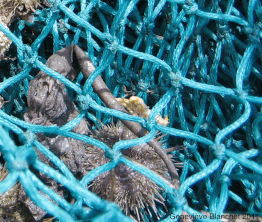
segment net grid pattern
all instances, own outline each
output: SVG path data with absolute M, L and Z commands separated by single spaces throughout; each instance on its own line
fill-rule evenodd
M 238 205 L 243 213 L 262 215 L 261 164 L 261 90 L 259 85 L 262 79 L 261 68 L 262 51 L 260 40 L 262 36 L 261 27 L 262 12 L 261 1 L 257 0 L 244 1 L 218 1 L 148 0 L 102 1 L 70 0 L 66 1 L 48 0 L 49 7 L 38 9 L 34 16 L 35 22 L 29 23 L 22 20 L 16 21 L 10 30 L 0 23 L 0 29 L 12 42 L 17 51 L 17 60 L 4 62 L 9 64 L 8 75 L 5 68 L 1 69 L 5 77 L 0 85 L 0 93 L 8 102 L 0 112 L 0 150 L 8 164 L 9 175 L 0 184 L 0 193 L 5 192 L 19 181 L 31 199 L 40 207 L 61 221 L 75 221 L 78 214 L 83 218 L 93 217 L 93 210 L 101 212 L 96 221 L 130 221 L 115 204 L 103 200 L 85 188 L 87 184 L 100 174 L 115 167 L 120 162 L 147 176 L 166 191 L 171 208 L 161 221 L 173 221 L 169 215 L 180 215 L 182 209 L 192 215 L 201 215 L 200 209 L 221 215 L 230 209 L 230 204 Z M 50 76 L 61 81 L 69 89 L 76 93 L 80 109 L 79 116 L 62 127 L 33 125 L 24 121 L 21 114 L 25 111 L 26 105 L 22 98 L 26 94 L 35 69 L 44 71 Z M 177 191 L 151 171 L 144 167 L 135 164 L 121 155 L 120 150 L 149 141 L 155 137 L 157 131 L 167 134 L 171 141 L 182 142 L 187 148 L 184 152 L 176 153 L 184 164 L 180 173 L 181 187 Z M 36 134 L 41 132 L 74 138 L 100 147 L 107 152 L 111 162 L 95 169 L 78 181 L 59 159 L 36 139 Z M 111 149 L 105 144 L 87 136 L 69 132 L 86 116 L 95 123 L 99 119 L 106 124 L 112 116 L 138 122 L 151 133 L 139 139 L 119 142 Z M 47 58 L 44 42 L 52 41 L 52 53 L 71 44 L 77 44 L 85 50 L 96 68 L 83 86 L 81 74 L 74 83 L 44 65 Z M 126 93 L 124 87 L 131 89 L 147 103 L 153 103 L 149 119 L 129 115 L 104 107 L 100 99 L 93 93 L 91 85 L 98 75 L 103 76 L 107 85 L 116 97 L 123 97 Z M 29 170 L 29 166 L 46 174 L 67 188 L 75 196 L 80 198 L 73 206 L 39 181 L 33 173 Z M 46 155 L 60 169 L 61 173 L 39 161 L 33 147 Z M 158 113 L 169 116 L 169 127 L 158 125 L 155 120 Z M 25 44 L 25 38 L 31 34 L 26 31 L 29 27 L 36 30 L 39 34 L 31 44 Z M 8 132 L 18 135 L 24 146 L 17 146 Z M 38 190 L 48 194 L 58 205 L 52 203 L 42 196 Z M 233 188 L 232 184 L 241 184 L 243 194 Z M 96 117 L 86 111 L 91 108 L 96 111 Z M 90 209 L 83 208 L 86 204 Z M 117 79 L 112 82 L 111 77 Z

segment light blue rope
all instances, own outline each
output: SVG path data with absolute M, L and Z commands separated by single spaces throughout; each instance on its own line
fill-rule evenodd
M 28 195 L 36 204 L 61 221 L 75 221 L 78 217 L 96 221 L 107 220 L 130 221 L 115 204 L 103 200 L 85 188 L 98 176 L 122 163 L 146 176 L 164 189 L 169 206 L 169 214 L 160 209 L 162 221 L 174 221 L 171 216 L 180 215 L 183 209 L 191 215 L 201 215 L 198 209 L 220 214 L 227 212 L 230 208 L 232 201 L 250 213 L 262 214 L 261 198 L 262 194 L 260 180 L 262 172 L 261 161 L 261 107 L 262 102 L 260 86 L 262 78 L 260 62 L 262 58 L 261 40 L 261 2 L 257 0 L 244 1 L 243 7 L 232 1 L 195 1 L 179 0 L 117 1 L 116 7 L 106 1 L 66 0 L 48 0 L 50 7 L 38 9 L 35 15 L 35 22 L 31 24 L 22 20 L 15 22 L 10 30 L 0 23 L 0 29 L 13 43 L 7 55 L 18 59 L 1 61 L 0 92 L 7 102 L 0 111 L 0 150 L 7 164 L 9 174 L 0 184 L 1 194 L 10 188 L 19 180 Z M 78 116 L 63 126 L 41 126 L 25 122 L 22 117 L 27 108 L 25 101 L 30 82 L 38 69 L 44 71 L 50 76 L 60 81 L 77 95 L 73 99 L 80 111 Z M 172 186 L 156 174 L 146 168 L 134 163 L 121 155 L 120 150 L 149 141 L 156 135 L 156 131 L 169 135 L 165 147 L 184 144 L 187 148 L 184 152 L 174 152 L 185 165 L 180 171 L 181 187 L 176 192 Z M 102 148 L 111 161 L 94 169 L 78 181 L 61 160 L 37 140 L 36 133 L 46 133 L 73 138 Z M 138 122 L 150 132 L 144 137 L 116 143 L 112 149 L 104 143 L 84 135 L 77 134 L 70 131 L 84 118 L 99 125 L 100 121 L 105 124 L 110 122 L 113 117 Z M 96 69 L 84 83 L 82 73 L 78 76 L 76 81 L 71 81 L 45 65 L 47 51 L 46 46 L 54 52 L 73 43 L 77 44 L 87 52 Z M 123 97 L 126 93 L 125 88 L 139 96 L 150 106 L 151 112 L 149 118 L 145 119 L 107 108 L 93 91 L 92 84 L 99 74 L 103 77 L 108 86 L 116 97 Z M 76 199 L 76 203 L 72 205 L 52 191 L 38 180 L 28 167 L 33 168 L 49 176 L 66 187 Z M 33 146 L 42 153 L 58 168 L 59 172 L 37 160 Z M 167 127 L 157 124 L 155 118 L 160 112 L 163 118 L 167 113 L 170 121 Z M 240 195 L 230 184 L 235 181 L 241 183 L 244 188 Z M 34 29 L 30 45 L 24 42 L 28 35 L 26 27 Z M 40 189 L 59 205 L 53 203 L 40 194 Z M 20 146 L 12 139 L 15 133 L 18 137 Z M 186 206 L 186 197 L 192 200 Z M 99 216 L 94 217 L 96 211 L 101 211 Z M 150 216 L 144 220 L 153 220 Z M 86 210 L 85 204 L 91 209 Z M 17 54 L 12 53 L 17 50 Z

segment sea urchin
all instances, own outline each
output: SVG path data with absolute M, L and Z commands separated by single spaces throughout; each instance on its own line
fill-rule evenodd
M 163 190 L 151 180 L 138 172 L 133 170 L 124 164 L 121 163 L 112 170 L 104 173 L 95 178 L 89 186 L 91 190 L 102 198 L 117 203 L 123 210 L 125 214 L 139 221 L 143 221 L 146 213 L 151 216 L 159 217 L 158 209 L 156 204 L 157 202 L 165 208 L 165 200 L 161 194 Z M 144 166 L 170 181 L 170 178 L 165 164 L 152 147 L 147 144 L 141 144 L 122 151 L 122 154 L 132 160 Z M 93 137 L 105 143 L 111 148 L 118 141 L 138 138 L 124 126 L 119 123 L 105 126 L 104 125 L 93 133 Z M 86 167 L 90 170 L 109 162 L 111 160 L 105 157 L 105 152 L 101 149 L 95 146 L 89 146 L 86 149 L 86 154 L 89 158 Z

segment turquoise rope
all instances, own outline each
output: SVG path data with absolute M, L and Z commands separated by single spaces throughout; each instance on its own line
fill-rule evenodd
M 1 61 L 0 92 L 6 102 L 0 112 L 0 151 L 6 161 L 9 174 L 0 184 L 0 193 L 7 191 L 19 180 L 29 197 L 40 207 L 61 221 L 75 221 L 79 218 L 96 221 L 106 220 L 130 221 L 115 204 L 101 199 L 85 188 L 96 177 L 122 163 L 148 177 L 165 190 L 169 209 L 168 214 L 161 209 L 161 221 L 174 221 L 171 216 L 180 216 L 183 210 L 192 215 L 201 215 L 200 210 L 221 214 L 234 210 L 231 206 L 235 204 L 248 213 L 262 214 L 261 198 L 262 194 L 260 180 L 262 172 L 261 161 L 261 107 L 262 102 L 260 86 L 262 78 L 261 19 L 261 2 L 257 0 L 246 1 L 240 6 L 233 0 L 226 1 L 182 0 L 121 0 L 117 1 L 77 0 L 48 0 L 50 7 L 40 8 L 34 16 L 34 23 L 31 24 L 22 20 L 15 21 L 10 30 L 0 23 L 0 29 L 13 43 L 7 55 L 14 59 Z M 41 126 L 28 123 L 23 120 L 23 114 L 28 108 L 25 102 L 30 81 L 39 70 L 60 81 L 71 91 L 79 111 L 79 115 L 64 126 Z M 156 136 L 157 131 L 167 135 L 164 147 L 185 144 L 186 150 L 173 152 L 185 166 L 179 171 L 181 182 L 180 190 L 176 191 L 172 186 L 150 170 L 134 163 L 122 156 L 120 150 L 144 143 Z M 46 133 L 73 138 L 103 149 L 111 161 L 92 170 L 79 181 L 74 176 L 60 159 L 37 140 L 36 133 Z M 138 122 L 150 132 L 144 137 L 116 143 L 112 149 L 102 142 L 85 135 L 76 134 L 70 131 L 84 118 L 99 125 L 100 121 L 105 124 L 110 123 L 113 117 Z M 85 50 L 96 68 L 88 80 L 83 81 L 82 73 L 78 76 L 76 81 L 70 81 L 45 65 L 47 56 L 73 43 Z M 116 97 L 122 97 L 129 91 L 142 98 L 151 110 L 150 117 L 146 119 L 107 108 L 93 91 L 92 84 L 95 78 L 100 75 Z M 29 167 L 42 172 L 65 186 L 76 199 L 76 203 L 72 205 L 52 191 L 38 180 Z M 45 155 L 58 168 L 60 172 L 38 161 L 33 147 Z M 154 119 L 160 113 L 163 117 L 168 113 L 169 121 L 168 126 L 160 126 Z M 40 194 L 40 189 L 59 205 L 53 204 Z M 243 187 L 240 193 L 232 184 L 237 184 Z M 149 216 L 144 219 L 148 221 L 154 220 Z M 28 29 L 32 29 L 34 34 L 28 33 Z

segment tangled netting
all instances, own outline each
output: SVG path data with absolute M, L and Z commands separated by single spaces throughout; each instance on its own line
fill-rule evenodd
M 6 102 L 0 111 L 0 150 L 4 157 L 9 174 L 0 184 L 0 193 L 5 192 L 19 181 L 30 198 L 41 208 L 61 221 L 74 221 L 78 218 L 102 221 L 130 221 L 114 203 L 103 200 L 86 188 L 87 183 L 100 174 L 113 168 L 120 162 L 145 175 L 165 190 L 169 208 L 162 216 L 161 221 L 174 221 L 174 216 L 181 215 L 182 210 L 191 215 L 201 215 L 204 211 L 221 215 L 226 212 L 262 215 L 262 193 L 261 124 L 262 120 L 261 109 L 262 59 L 261 36 L 262 8 L 260 0 L 200 0 L 196 1 L 174 0 L 49 0 L 47 4 L 36 11 L 33 23 L 17 20 L 10 26 L 10 30 L 0 23 L 0 29 L 13 43 L 1 64 L 1 77 L 0 92 Z M 173 152 L 185 166 L 179 171 L 181 184 L 178 191 L 148 170 L 121 157 L 111 157 L 112 161 L 92 171 L 79 182 L 60 160 L 37 140 L 36 133 L 51 133 L 75 138 L 88 143 L 94 143 L 89 137 L 82 135 L 77 136 L 69 131 L 84 117 L 93 122 L 110 123 L 112 116 L 119 116 L 113 109 L 109 111 L 94 92 L 91 86 L 97 75 L 101 75 L 115 97 L 124 97 L 126 94 L 140 96 L 152 110 L 148 119 L 130 116 L 130 120 L 139 121 L 152 134 L 145 141 L 151 140 L 157 130 L 167 135 L 164 147 L 184 145 L 187 149 Z M 65 127 L 34 125 L 23 121 L 23 115 L 27 108 L 26 100 L 29 83 L 40 69 L 52 77 L 58 79 L 73 91 L 72 96 L 75 102 L 78 95 L 91 95 L 93 103 L 86 96 L 85 107 L 77 106 L 81 111 L 77 119 Z M 44 63 L 52 54 L 73 43 L 87 52 L 96 69 L 86 82 L 80 74 L 76 81 L 72 82 L 46 67 Z M 35 178 L 33 171 L 39 171 L 49 176 L 68 189 L 77 200 L 74 204 L 66 201 Z M 60 170 L 60 172 L 38 160 L 33 147 L 44 153 Z M 161 126 L 154 120 L 158 113 L 169 118 L 169 126 Z M 49 201 L 38 192 L 46 192 L 55 203 Z M 132 140 L 123 147 L 129 147 L 134 144 Z M 143 137 L 138 142 L 145 142 Z

